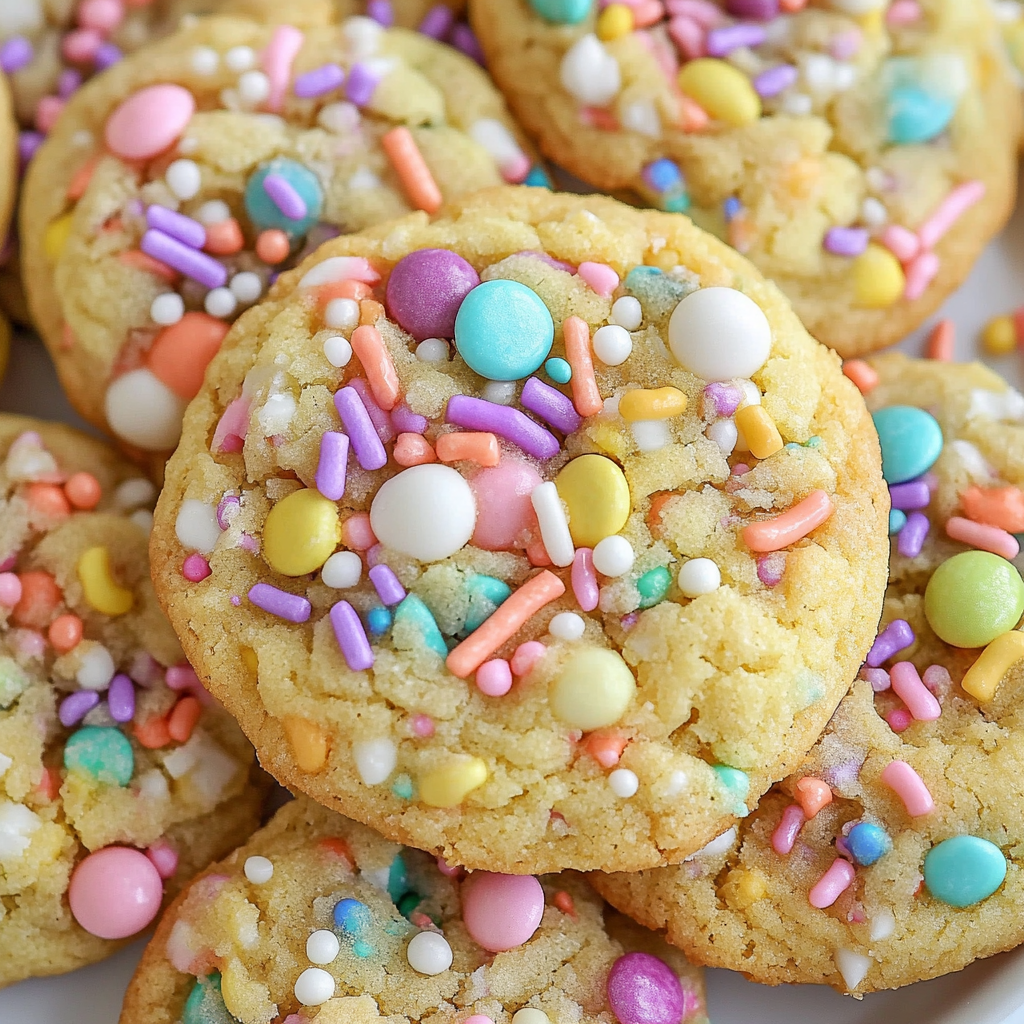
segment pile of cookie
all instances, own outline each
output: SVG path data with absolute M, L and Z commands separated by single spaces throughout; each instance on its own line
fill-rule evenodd
M 0 985 L 93 963 L 156 924 L 124 1002 L 122 1024 L 394 1024 L 707 1024 L 701 965 L 731 968 L 763 983 L 823 983 L 856 996 L 946 973 L 1024 941 L 1024 578 L 1024 398 L 984 366 L 874 353 L 917 328 L 962 281 L 1013 205 L 1023 118 L 1011 19 L 964 0 L 620 0 L 372 0 L 79 0 L 0 3 L 2 197 L 18 209 L 0 285 L 5 312 L 44 342 L 72 406 L 109 441 L 0 412 Z M 554 191 L 563 170 L 615 197 Z

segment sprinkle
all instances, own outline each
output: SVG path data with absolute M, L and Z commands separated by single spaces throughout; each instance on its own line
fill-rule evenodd
M 350 670 L 359 671 L 371 668 L 374 663 L 374 655 L 365 631 L 356 611 L 347 601 L 339 601 L 330 610 L 329 617 L 340 649 Z
M 596 572 L 593 565 L 593 557 L 592 548 L 582 547 L 576 550 L 572 564 L 571 581 L 573 592 L 580 607 L 584 611 L 592 611 L 597 608 L 599 601 L 599 589 Z
M 405 403 L 400 403 L 391 410 L 391 420 L 395 430 L 402 433 L 424 434 L 429 426 L 427 418 L 419 414 L 413 413 Z
M 422 34 L 441 41 L 445 40 L 449 33 L 454 22 L 454 14 L 450 7 L 440 3 L 430 8 L 417 27 L 418 31 Z
M 303 597 L 286 592 L 267 583 L 259 583 L 250 588 L 247 597 L 257 607 L 273 615 L 295 623 L 307 622 L 311 613 L 311 603 Z
M 99 704 L 100 698 L 98 692 L 86 690 L 80 690 L 69 695 L 61 702 L 58 711 L 58 716 L 61 724 L 67 728 L 74 726 L 84 718 L 86 714 Z
M 911 262 L 920 252 L 921 246 L 918 236 L 908 229 L 897 224 L 890 224 L 885 229 L 880 238 L 881 243 L 902 263 L 906 264 Z
M 400 385 L 395 365 L 379 331 L 374 326 L 362 325 L 355 330 L 350 338 L 353 351 L 361 363 L 375 399 L 382 409 L 389 411 L 394 408 L 400 394 Z
M 509 640 L 534 614 L 563 594 L 565 590 L 563 582 L 549 570 L 543 570 L 525 583 L 516 591 L 476 630 L 449 653 L 446 662 L 450 671 L 459 678 L 467 678 L 503 644 Z
M 399 433 L 392 454 L 397 464 L 405 468 L 430 463 L 437 461 L 437 455 L 428 441 L 420 433 Z
M 916 558 L 920 553 L 930 528 L 930 524 L 928 518 L 920 512 L 911 513 L 899 534 L 897 546 L 900 555 L 910 558 Z
M 291 220 L 300 220 L 306 217 L 308 213 L 307 204 L 288 179 L 281 174 L 268 173 L 263 180 L 262 185 L 265 192 L 283 216 Z
M 972 179 L 957 186 L 949 192 L 930 217 L 918 230 L 921 247 L 928 249 L 933 248 L 959 218 L 964 213 L 984 197 L 986 190 L 984 182 Z
M 931 331 L 927 340 L 925 350 L 925 357 L 934 360 L 948 362 L 953 360 L 955 349 L 955 326 L 952 320 L 947 318 L 939 321 Z
M 155 867 L 160 877 L 165 880 L 172 878 L 176 874 L 179 860 L 178 853 L 166 839 L 159 839 L 148 847 L 145 852 L 147 857 Z
M 389 443 L 395 435 L 394 428 L 390 414 L 379 406 L 375 398 L 372 390 L 365 378 L 357 377 L 349 381 L 349 385 L 357 392 L 378 436 L 383 444 Z
M 589 416 L 598 414 L 604 406 L 595 377 L 590 347 L 590 330 L 588 324 L 580 317 L 570 316 L 563 323 L 563 334 L 567 359 L 572 369 L 571 388 L 575 407 L 580 416 Z
M 133 719 L 135 711 L 135 691 L 131 680 L 125 673 L 119 673 L 114 676 L 109 685 L 107 693 L 108 708 L 114 721 L 121 723 L 129 722 Z
M 619 275 L 607 264 L 589 261 L 585 261 L 579 264 L 577 271 L 580 278 L 585 281 L 595 293 L 604 298 L 610 298 L 620 281 Z
M 536 513 L 545 550 L 553 563 L 560 567 L 572 565 L 574 558 L 574 548 L 564 507 L 556 485 L 553 481 L 548 481 L 535 486 L 531 493 L 531 502 Z
M 974 521 L 999 528 L 1011 533 L 1024 532 L 1024 493 L 1019 488 L 1010 486 L 983 488 L 972 485 L 961 494 L 961 500 L 968 518 Z
M 796 799 L 800 805 L 807 819 L 812 819 L 824 807 L 832 802 L 833 794 L 830 786 L 822 780 L 811 776 L 804 776 L 795 783 Z
M 939 257 L 934 253 L 929 251 L 920 253 L 906 268 L 906 278 L 904 294 L 904 298 L 909 301 L 913 301 L 921 297 L 938 272 L 940 265 Z
M 317 490 L 325 497 L 335 502 L 344 496 L 346 485 L 349 437 L 341 432 L 327 431 L 321 436 L 319 459 L 315 479 Z
M 781 856 L 785 856 L 791 852 L 806 819 L 804 812 L 798 803 L 794 803 L 787 806 L 784 810 L 778 825 L 772 834 L 772 845 L 775 851 Z
M 344 83 L 345 77 L 344 70 L 338 65 L 334 63 L 329 63 L 296 77 L 293 86 L 293 91 L 298 98 L 311 98 L 321 96 L 340 87 Z
M 856 871 L 853 865 L 841 857 L 837 857 L 829 868 L 822 876 L 810 891 L 808 898 L 811 906 L 820 909 L 824 909 L 833 905 L 842 893 L 853 883 Z
M 978 523 L 962 517 L 955 516 L 949 518 L 945 524 L 945 531 L 950 538 L 978 549 L 991 552 L 1011 561 L 1016 558 L 1020 551 L 1019 541 L 1011 534 L 999 528 Z
M 887 765 L 879 777 L 881 781 L 895 792 L 901 799 L 910 817 L 924 816 L 934 810 L 934 801 L 925 783 L 911 765 L 901 760 L 896 760 Z
M 905 661 L 893 665 L 889 674 L 893 692 L 903 701 L 914 718 L 919 721 L 936 721 L 941 715 L 941 707 L 935 697 L 924 685 L 913 663 Z
M 413 207 L 433 214 L 443 203 L 442 194 L 409 129 L 404 126 L 398 126 L 385 133 L 379 141 L 392 164 Z
M 144 253 L 209 288 L 222 287 L 227 280 L 228 274 L 227 268 L 209 256 L 189 247 L 166 233 L 155 229 L 148 229 L 143 236 L 141 248 Z
M 366 407 L 356 390 L 350 385 L 336 392 L 334 400 L 336 408 L 348 434 L 352 448 L 361 467 L 367 470 L 378 470 L 387 464 L 387 454 L 368 415 Z
M 148 206 L 146 213 L 147 225 L 151 228 L 162 232 L 194 249 L 201 249 L 206 243 L 207 231 L 203 224 L 198 221 L 157 204 Z
M 397 605 L 406 597 L 406 591 L 393 571 L 387 565 L 379 564 L 369 570 L 368 574 L 381 600 L 386 606 Z
M 798 68 L 790 64 L 781 64 L 762 72 L 753 79 L 753 85 L 756 92 L 763 98 L 770 98 L 782 93 L 796 82 L 799 76 Z
M 905 483 L 893 485 L 889 488 L 892 509 L 907 511 L 926 508 L 930 502 L 931 496 L 927 482 L 920 478 Z
M 263 52 L 262 65 L 270 86 L 266 101 L 266 109 L 275 113 L 280 111 L 291 73 L 292 65 L 304 42 L 304 34 L 291 25 L 281 25 L 275 29 L 270 42 Z
M 539 459 L 550 459 L 560 451 L 561 445 L 555 436 L 532 420 L 519 410 L 463 395 L 455 395 L 447 401 L 446 422 L 470 429 L 493 432 L 517 445 L 528 454 Z
M 850 257 L 858 256 L 866 250 L 869 242 L 869 233 L 865 228 L 845 227 L 833 227 L 826 232 L 823 245 L 828 252 L 838 255 Z
M 812 492 L 798 504 L 776 517 L 750 524 L 742 530 L 742 538 L 750 549 L 757 552 L 769 552 L 779 550 L 801 540 L 829 519 L 835 509 L 832 501 L 825 491 L 819 489 Z
M 705 50 L 707 55 L 713 57 L 726 57 L 734 50 L 746 47 L 753 48 L 763 45 L 768 35 L 763 26 L 746 21 L 720 28 L 715 28 L 708 32 L 705 41 Z
M 962 679 L 961 685 L 964 690 L 980 701 L 985 702 L 992 700 L 1000 681 L 1005 673 L 1011 666 L 1024 657 L 1024 633 L 1017 630 L 1011 630 L 990 642 Z
M 523 387 L 520 399 L 521 405 L 564 434 L 570 434 L 578 429 L 582 421 L 571 400 L 560 391 L 546 384 L 536 377 L 531 376 Z
M 357 107 L 362 107 L 369 103 L 379 83 L 379 78 L 368 63 L 360 61 L 351 66 L 346 85 L 346 98 Z
M 879 666 L 898 652 L 908 647 L 915 642 L 915 635 L 909 623 L 903 619 L 896 619 L 889 623 L 881 633 L 879 633 L 865 660 L 868 666 L 874 668 Z
M 877 693 L 887 691 L 891 686 L 891 682 L 889 674 L 886 670 L 879 668 L 867 668 L 862 670 L 861 677 L 867 681 L 871 685 L 873 692 Z
M 435 442 L 436 457 L 443 463 L 451 463 L 461 461 L 470 461 L 485 467 L 497 466 L 500 460 L 500 450 L 497 438 L 492 432 L 450 432 L 440 435 Z

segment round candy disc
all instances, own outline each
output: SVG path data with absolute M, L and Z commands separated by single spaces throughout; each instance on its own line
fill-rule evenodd
M 386 292 L 387 308 L 399 325 L 419 341 L 429 338 L 452 338 L 455 333 L 456 316 L 464 299 L 480 283 L 478 274 L 469 262 L 452 251 L 444 249 L 423 249 L 412 253 L 397 262 L 388 280 Z

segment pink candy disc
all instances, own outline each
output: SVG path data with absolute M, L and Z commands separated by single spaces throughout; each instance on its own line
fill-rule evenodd
M 126 99 L 108 118 L 105 128 L 105 140 L 108 147 L 115 155 L 127 160 L 145 160 L 157 156 L 175 143 L 187 126 L 195 110 L 194 96 L 181 86 L 170 84 L 158 84 L 141 89 Z
M 79 925 L 91 934 L 104 939 L 122 939 L 136 934 L 152 922 L 160 909 L 163 893 L 163 883 L 156 867 L 144 853 L 127 847 L 110 846 L 91 853 L 77 865 L 72 875 L 68 895 L 72 913 Z
M 528 532 L 536 528 L 536 514 L 530 499 L 531 492 L 542 482 L 542 478 L 529 463 L 510 458 L 503 458 L 497 466 L 481 470 L 468 481 L 475 497 L 478 515 L 471 543 L 486 550 L 507 550 L 525 546 Z
M 491 952 L 503 952 L 517 947 L 530 940 L 540 924 L 544 909 L 544 893 L 538 880 L 532 876 L 516 876 L 476 871 L 463 883 L 461 893 L 462 898 L 463 920 L 471 937 L 482 947 Z
M 663 961 L 653 955 L 641 952 L 630 952 L 619 958 L 613 966 L 608 978 L 607 993 L 610 1006 L 621 1024 L 679 1024 L 687 1010 L 687 999 L 677 976 Z

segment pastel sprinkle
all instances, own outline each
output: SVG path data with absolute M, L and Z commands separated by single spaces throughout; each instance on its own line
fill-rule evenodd
M 253 605 L 277 617 L 296 623 L 302 623 L 308 620 L 312 609 L 311 604 L 306 598 L 286 592 L 267 583 L 256 583 L 248 592 L 247 597 Z

